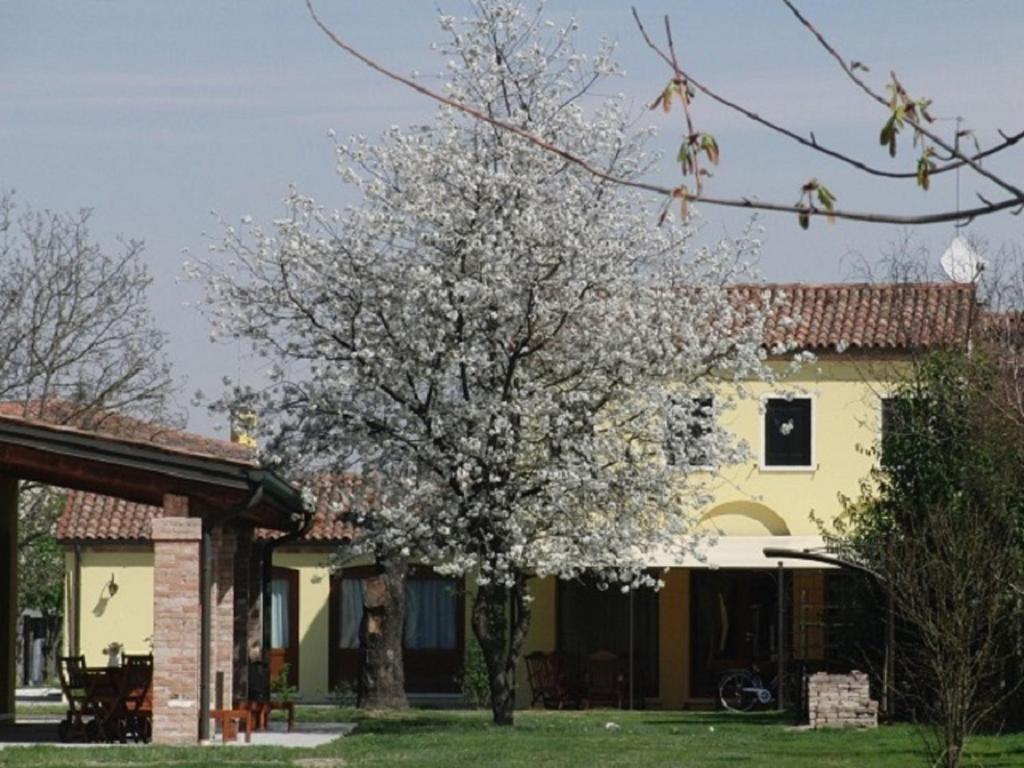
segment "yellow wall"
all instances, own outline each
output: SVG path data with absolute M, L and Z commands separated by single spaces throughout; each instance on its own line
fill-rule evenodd
M 890 363 L 823 360 L 778 384 L 746 383 L 748 395 L 720 419 L 719 424 L 750 444 L 751 456 L 743 465 L 727 468 L 719 478 L 703 477 L 715 499 L 703 516 L 702 526 L 723 535 L 812 535 L 820 532 L 810 514 L 828 523 L 841 513 L 839 494 L 856 495 L 874 460 L 865 452 L 876 442 L 880 426 L 880 396 L 900 371 Z M 124 547 L 103 549 L 83 548 L 82 573 L 82 647 L 89 664 L 105 664 L 108 657 L 102 652 L 112 641 L 123 643 L 128 653 L 149 652 L 152 629 L 152 553 Z M 328 696 L 329 593 L 330 587 L 329 553 L 297 549 L 275 554 L 274 565 L 299 569 L 300 697 L 307 701 L 320 701 Z M 664 575 L 665 587 L 660 596 L 660 697 L 665 708 L 682 706 L 689 694 L 690 616 L 689 571 L 675 568 Z M 762 469 L 762 396 L 787 393 L 813 397 L 813 466 L 810 470 L 776 471 Z M 534 598 L 532 622 L 523 653 L 555 650 L 557 641 L 556 582 L 550 578 L 531 582 Z M 523 663 L 517 671 L 519 705 L 528 705 L 530 691 Z M 473 641 L 469 613 L 472 603 L 472 583 L 467 584 L 466 642 Z M 112 574 L 120 589 L 111 598 L 105 588 Z M 69 552 L 67 566 L 70 572 L 74 562 Z
M 741 464 L 725 468 L 720 477 L 694 476 L 705 481 L 714 500 L 701 517 L 703 527 L 723 535 L 814 535 L 820 532 L 811 515 L 827 523 L 841 515 L 840 493 L 856 498 L 861 481 L 867 477 L 874 459 L 866 452 L 876 444 L 880 428 L 880 396 L 892 386 L 888 382 L 898 375 L 898 367 L 886 362 L 821 360 L 776 384 L 754 382 L 745 384 L 746 395 L 719 419 L 718 425 L 750 445 L 750 458 Z M 812 398 L 812 467 L 808 469 L 764 469 L 762 397 L 787 394 Z
M 557 650 L 557 580 L 551 576 L 541 579 L 532 579 L 528 584 L 534 599 L 531 611 L 531 621 L 516 670 L 516 707 L 525 708 L 530 705 L 531 693 L 524 657 L 536 651 L 551 652 Z M 476 641 L 471 634 L 467 634 L 467 641 Z M 472 606 L 467 603 L 467 614 Z
M 329 553 L 301 551 L 275 552 L 273 562 L 275 566 L 299 570 L 299 612 L 298 616 L 299 652 L 299 697 L 305 701 L 324 701 L 330 693 L 328 680 L 330 569 L 328 565 Z
M 120 643 L 127 654 L 146 654 L 152 652 L 153 616 L 153 553 L 143 548 L 123 547 L 83 548 L 81 562 L 80 633 L 80 652 L 85 655 L 87 665 L 100 666 L 117 661 L 108 652 L 112 643 Z M 69 573 L 74 569 L 74 555 L 69 551 L 66 555 L 66 567 Z M 109 585 L 112 576 L 117 586 L 116 593 L 112 595 Z M 64 639 L 70 638 L 66 625 Z M 71 611 L 65 610 L 65 622 Z M 70 594 L 65 602 L 70 606 Z

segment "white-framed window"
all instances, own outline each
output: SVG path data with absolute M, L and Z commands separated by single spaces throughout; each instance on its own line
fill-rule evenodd
M 667 416 L 664 450 L 666 461 L 669 465 L 694 469 L 707 468 L 711 466 L 710 445 L 714 428 L 714 399 L 710 396 L 688 397 L 670 400 Z
M 762 469 L 775 470 L 808 470 L 814 468 L 814 400 L 809 396 L 795 396 L 791 397 L 770 395 L 763 398 L 762 461 Z

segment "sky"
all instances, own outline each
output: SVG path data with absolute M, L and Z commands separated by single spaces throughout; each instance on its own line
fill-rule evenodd
M 224 419 L 192 404 L 192 393 L 220 394 L 222 377 L 259 377 L 259 369 L 242 347 L 210 343 L 208 323 L 196 309 L 203 286 L 183 280 L 186 253 L 202 254 L 218 235 L 215 211 L 231 222 L 248 215 L 266 223 L 280 213 L 291 184 L 330 208 L 352 202 L 336 175 L 329 131 L 373 137 L 389 127 L 429 119 L 434 105 L 347 58 L 314 26 L 301 0 L 0 0 L 0 189 L 14 189 L 21 203 L 58 210 L 94 209 L 93 233 L 111 248 L 119 235 L 145 240 L 156 322 L 170 335 L 169 353 L 190 430 L 224 437 Z M 880 89 L 893 69 L 912 94 L 931 97 L 938 129 L 949 131 L 960 115 L 984 145 L 998 140 L 997 130 L 1024 130 L 1024 4 L 1016 0 L 864 0 L 857 2 L 802 0 L 800 7 L 847 57 L 870 65 L 867 78 Z M 638 11 L 654 30 L 668 13 L 683 67 L 721 94 L 781 123 L 884 167 L 895 167 L 876 141 L 885 113 L 855 89 L 780 2 L 765 0 L 636 0 Z M 954 207 L 954 174 L 937 177 L 927 195 L 908 182 L 877 182 L 760 128 L 699 96 L 693 105 L 699 128 L 715 134 L 723 157 L 707 192 L 796 203 L 802 183 L 817 177 L 837 195 L 841 207 L 911 213 Z M 468 11 L 466 0 L 317 0 L 320 15 L 341 36 L 399 72 L 434 73 L 444 66 L 429 45 L 438 39 L 437 8 L 458 16 Z M 760 269 L 772 281 L 836 281 L 858 277 L 858 260 L 874 261 L 902 236 L 898 227 L 816 221 L 803 233 L 792 216 L 765 215 Z M 591 50 L 602 35 L 615 39 L 625 75 L 605 87 L 633 99 L 643 122 L 658 126 L 657 146 L 668 153 L 651 180 L 674 184 L 680 177 L 672 162 L 680 135 L 679 116 L 643 111 L 668 80 L 667 70 L 642 43 L 625 2 L 614 0 L 549 0 L 546 13 L 558 23 L 575 16 L 581 27 L 579 47 Z M 969 231 L 996 247 L 1021 240 L 1023 219 L 1006 214 L 979 219 Z M 737 235 L 746 224 L 747 214 L 701 207 L 701 239 Z M 938 259 L 954 233 L 949 224 L 916 229 L 914 237 Z M 1024 143 L 992 162 L 991 167 L 1024 184 Z M 964 173 L 960 193 L 965 205 L 998 192 Z M 898 168 L 912 167 L 913 156 L 907 142 Z

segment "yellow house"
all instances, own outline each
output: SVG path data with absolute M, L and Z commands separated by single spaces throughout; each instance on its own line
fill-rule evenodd
M 784 292 L 788 302 L 765 329 L 765 349 L 788 348 L 771 363 L 779 374 L 775 383 L 745 382 L 742 396 L 708 428 L 728 430 L 749 445 L 749 460 L 704 477 L 714 499 L 700 514 L 700 526 L 714 536 L 702 558 L 678 562 L 652 552 L 650 564 L 665 582 L 662 590 L 625 594 L 583 582 L 535 580 L 532 622 L 524 653 L 559 651 L 578 675 L 591 652 L 610 651 L 629 661 L 630 684 L 648 705 L 674 709 L 714 698 L 722 671 L 755 663 L 770 668 L 777 657 L 781 615 L 787 659 L 817 659 L 826 653 L 827 639 L 821 616 L 828 591 L 842 587 L 837 575 L 804 560 L 765 558 L 766 545 L 801 551 L 823 547 L 821 529 L 842 514 L 841 496 L 854 497 L 875 461 L 871 451 L 880 438 L 884 400 L 912 355 L 926 348 L 965 340 L 977 310 L 972 286 L 937 284 L 881 285 L 794 285 L 734 287 L 737 301 L 762 301 L 766 292 Z M 365 571 L 357 567 L 332 568 L 332 553 L 350 533 L 321 510 L 306 538 L 273 547 L 268 599 L 235 612 L 269 628 L 272 671 L 286 670 L 302 701 L 323 701 L 351 684 L 359 664 L 358 633 Z M 152 550 L 147 533 L 156 508 L 78 492 L 69 494 L 58 532 L 67 554 L 66 650 L 83 653 L 89 664 L 106 664 L 122 653 L 148 652 L 152 630 Z M 454 703 L 461 700 L 459 679 L 469 637 L 465 590 L 421 568 L 409 577 L 405 673 L 410 694 Z M 791 373 L 787 364 L 795 350 L 812 352 L 817 358 Z M 525 666 L 517 689 L 521 706 L 531 703 Z

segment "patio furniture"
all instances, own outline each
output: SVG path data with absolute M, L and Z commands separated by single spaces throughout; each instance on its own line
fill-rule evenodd
M 219 722 L 222 736 L 222 742 L 226 744 L 230 741 L 236 741 L 238 736 L 238 730 L 244 722 L 245 726 L 245 742 L 250 744 L 254 723 L 252 712 L 248 709 L 242 708 L 240 709 L 215 709 L 210 711 L 210 718 Z
M 59 725 L 58 730 L 61 741 L 87 740 L 86 716 L 88 702 L 83 674 L 86 667 L 84 656 L 63 656 L 58 658 L 58 673 L 61 690 L 68 707 L 65 718 Z
M 125 735 L 137 742 L 149 743 L 152 735 L 152 689 L 153 655 L 124 655 L 123 681 L 124 693 L 123 711 L 124 731 Z
M 124 724 L 125 678 L 121 667 L 86 667 L 81 673 L 84 684 L 86 702 L 85 711 L 92 715 L 92 720 L 86 724 L 87 736 L 90 741 L 127 742 Z
M 263 662 L 249 662 L 249 697 L 237 699 L 233 702 L 235 709 L 245 709 L 252 713 L 254 727 L 258 730 L 268 730 L 271 715 L 273 711 L 285 711 L 287 715 L 287 729 L 290 733 L 294 729 L 295 713 L 295 705 L 293 701 L 276 700 L 271 697 L 269 687 L 269 666 Z
M 621 708 L 623 699 L 623 678 L 620 667 L 619 658 L 616 654 L 608 651 L 597 651 L 589 655 L 588 662 L 588 682 L 586 698 L 587 706 L 601 705 Z
M 547 654 L 541 651 L 535 651 L 525 656 L 528 682 L 531 690 L 531 697 L 530 708 L 544 701 L 548 675 Z
M 535 706 L 539 701 L 547 709 L 560 709 L 579 706 L 582 698 L 579 686 L 573 685 L 566 674 L 564 660 L 560 652 L 545 653 L 537 651 L 526 656 L 528 678 L 531 688 L 531 706 Z

